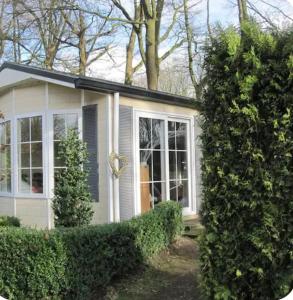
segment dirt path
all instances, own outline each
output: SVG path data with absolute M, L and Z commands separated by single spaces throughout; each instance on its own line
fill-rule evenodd
M 200 294 L 196 275 L 198 271 L 198 265 L 197 261 L 198 257 L 198 250 L 195 240 L 188 238 L 182 237 L 173 244 L 168 251 L 165 251 L 151 261 L 149 266 L 137 274 L 136 275 L 132 275 L 109 288 L 106 295 L 105 300 L 178 300 L 182 299 L 187 300 L 203 300 L 203 298 Z

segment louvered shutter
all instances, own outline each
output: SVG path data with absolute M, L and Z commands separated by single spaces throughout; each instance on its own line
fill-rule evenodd
M 89 161 L 86 166 L 89 171 L 88 179 L 88 183 L 90 187 L 90 190 L 93 200 L 97 202 L 99 201 L 99 193 L 98 189 L 99 185 L 99 176 L 98 155 L 97 132 L 97 105 L 86 105 L 88 106 L 83 106 L 82 110 L 83 128 L 83 138 L 84 142 L 86 142 L 89 155 Z

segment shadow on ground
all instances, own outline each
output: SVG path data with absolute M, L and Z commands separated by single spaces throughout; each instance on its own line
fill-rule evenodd
M 167 250 L 162 253 L 151 260 L 148 266 L 143 269 L 137 271 L 137 273 L 115 283 L 107 290 L 106 295 L 101 299 L 108 300 L 165 300 L 179 299 L 194 300 L 202 300 L 204 299 L 200 292 L 197 276 L 198 272 L 198 249 L 195 239 L 185 237 L 181 237 Z

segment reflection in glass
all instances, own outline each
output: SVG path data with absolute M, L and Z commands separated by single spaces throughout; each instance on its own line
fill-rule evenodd
M 169 151 L 169 178 L 172 179 L 176 179 L 176 152 L 174 151 Z
M 166 200 L 165 189 L 165 184 L 161 182 L 156 182 L 154 183 L 153 184 L 153 200 L 155 206 L 164 200 Z
M 177 188 L 176 181 L 171 181 L 169 182 L 170 190 L 170 200 L 177 201 Z
M 186 142 L 187 138 L 187 124 L 183 123 L 178 123 L 177 121 L 176 126 L 176 149 L 179 150 L 186 150 L 187 148 Z
M 11 140 L 11 136 L 10 121 L 8 121 L 0 123 L 0 191 L 3 192 L 11 192 L 11 144 L 10 146 Z
M 188 175 L 187 155 L 187 152 L 182 152 L 178 151 L 177 154 L 177 179 L 187 179 Z
M 156 119 L 152 119 L 152 148 L 155 149 L 163 149 L 164 147 L 164 121 Z
M 32 193 L 43 193 L 43 173 L 42 169 L 32 169 Z
M 19 167 L 22 168 L 29 168 L 30 166 L 30 144 L 28 143 L 24 144 L 20 144 L 20 156 Z
M 54 144 L 54 166 L 56 167 L 60 167 L 64 166 L 64 162 L 60 159 L 59 154 L 59 146 L 60 142 L 59 141 L 55 141 Z
M 58 115 L 54 115 L 54 140 L 60 140 L 65 137 L 65 115 L 59 114 Z
M 42 143 L 32 143 L 31 145 L 32 157 L 31 155 L 32 163 L 32 167 L 42 167 Z
M 31 182 L 30 175 L 30 170 L 28 169 L 21 169 L 19 173 L 19 191 L 25 193 L 29 193 L 30 191 L 30 180 Z
M 187 180 L 183 180 L 178 183 L 178 202 L 182 204 L 183 207 L 188 207 L 188 182 Z
M 76 130 L 77 132 L 78 128 L 78 118 L 77 114 L 67 114 L 67 130 Z
M 170 122 L 169 120 L 168 125 L 168 142 L 169 150 L 174 150 L 175 148 L 175 122 Z
M 141 186 L 140 194 L 141 192 L 141 212 L 143 213 L 149 211 L 152 207 L 152 184 L 150 183 L 141 183 L 140 188 Z
M 31 120 L 31 141 L 42 141 L 42 118 L 39 116 L 35 117 L 32 117 Z
M 164 174 L 165 166 L 164 153 L 161 151 L 153 151 L 153 180 L 156 181 L 163 181 L 165 177 Z
M 30 139 L 30 119 L 28 118 L 18 119 L 18 141 L 21 142 L 28 142 Z
M 150 150 L 141 150 L 140 153 L 140 172 L 141 182 L 145 182 L 152 181 L 152 151 Z
M 4 125 L 5 133 L 5 144 L 10 144 L 11 142 L 11 127 L 10 122 L 5 122 L 5 127 Z
M 151 119 L 147 118 L 140 118 L 139 121 L 139 133 L 140 149 L 151 149 L 151 132 L 152 134 L 151 125 Z

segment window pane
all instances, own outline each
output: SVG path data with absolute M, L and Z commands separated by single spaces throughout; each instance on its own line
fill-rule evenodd
M 187 179 L 188 177 L 188 173 L 187 156 L 187 152 L 182 152 L 178 151 L 177 154 L 177 179 Z
M 0 145 L 5 144 L 5 124 L 3 123 L 1 124 L 0 125 L 0 144 L 2 144 Z
M 168 143 L 169 149 L 170 149 L 174 150 L 175 148 L 175 122 L 170 122 L 169 120 L 168 125 Z
M 3 145 L 2 143 L 0 150 L 0 169 L 9 169 L 10 167 L 11 154 L 10 153 L 10 146 L 8 145 Z
M 65 115 L 57 114 L 59 115 L 54 115 L 54 140 L 60 140 L 65 137 Z
M 177 188 L 176 181 L 171 181 L 169 182 L 170 188 L 170 200 L 177 201 Z
M 152 134 L 151 127 L 151 119 L 147 118 L 140 118 L 139 121 L 139 129 L 140 147 L 142 149 L 150 149 L 151 147 L 151 132 Z
M 42 169 L 33 169 L 32 172 L 32 193 L 43 193 L 43 173 Z
M 78 129 L 78 115 L 76 114 L 68 114 L 67 117 L 67 130 L 68 130 L 72 129 L 77 131 Z
M 152 119 L 152 148 L 155 149 L 164 149 L 164 121 L 162 120 Z
M 166 200 L 165 189 L 165 184 L 163 183 L 158 183 L 158 182 L 153 184 L 153 188 L 154 192 L 153 199 L 154 204 L 156 205 L 165 200 Z
M 18 122 L 18 141 L 21 142 L 28 142 L 30 139 L 30 123 L 29 118 L 25 118 L 23 119 L 19 119 Z
M 160 151 L 153 151 L 153 181 L 163 181 L 165 180 L 164 171 L 165 167 L 165 163 L 164 152 Z
M 18 149 L 20 149 L 19 159 L 20 157 L 19 166 L 21 168 L 29 168 L 30 166 L 30 144 L 20 144 L 18 148 Z
M 42 167 L 42 143 L 33 143 L 31 144 L 32 158 L 32 167 Z
M 32 117 L 31 120 L 31 141 L 42 141 L 42 118 L 39 116 L 35 117 Z
M 151 197 L 152 184 L 150 183 L 143 183 L 139 186 L 141 187 L 140 193 L 141 191 L 141 212 L 143 213 L 149 211 L 152 207 L 152 195 Z
M 11 142 L 11 129 L 10 122 L 6 122 L 4 127 L 5 131 L 5 144 L 10 144 Z
M 152 151 L 146 150 L 141 150 L 140 153 L 140 172 L 141 182 L 152 181 Z
M 169 178 L 172 179 L 176 179 L 176 152 L 174 151 L 169 151 Z
M 0 190 L 1 192 L 5 192 L 10 193 L 11 191 L 11 174 L 10 170 L 6 170 L 0 169 Z
M 183 207 L 188 207 L 188 181 L 186 180 L 182 181 L 181 180 L 179 184 L 178 185 L 178 202 L 182 204 Z
M 176 123 L 176 149 L 179 150 L 187 150 L 186 140 L 187 136 L 187 124 L 183 123 Z
M 54 143 L 54 166 L 57 167 L 62 167 L 66 164 L 65 163 L 62 159 L 59 158 L 59 148 L 60 142 L 56 141 Z
M 25 193 L 29 193 L 30 191 L 30 170 L 28 169 L 24 169 L 26 170 L 20 170 L 19 175 L 19 191 Z

